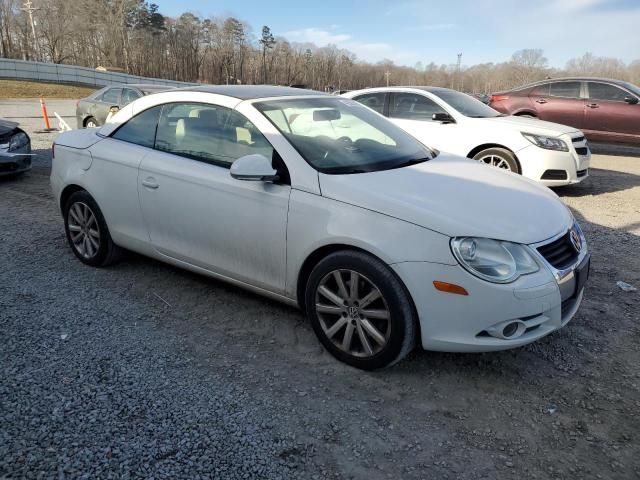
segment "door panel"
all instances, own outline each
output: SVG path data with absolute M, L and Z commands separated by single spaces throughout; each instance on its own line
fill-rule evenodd
M 102 211 L 114 241 L 124 247 L 140 242 L 148 243 L 148 235 L 142 217 L 138 200 L 138 189 L 137 182 L 139 166 L 143 157 L 152 150 L 139 145 L 106 137 L 89 148 L 92 158 L 91 166 L 86 175 L 91 183 L 91 193 Z M 116 185 L 117 192 L 113 192 Z
M 546 84 L 536 88 L 530 95 L 533 106 L 539 119 L 549 121 L 574 127 L 580 129 L 584 127 L 585 107 L 585 100 L 581 96 L 581 82 L 554 82 L 556 83 Z
M 142 160 L 139 173 L 139 191 L 140 203 L 151 241 L 155 249 L 163 254 L 247 283 L 278 292 L 284 292 L 285 272 L 286 227 L 290 190 L 289 186 L 258 182 L 239 181 L 230 177 L 229 169 L 163 152 L 155 151 Z
M 588 82 L 589 98 L 585 106 L 585 124 L 584 129 L 590 132 L 592 137 L 597 136 L 601 140 L 640 141 L 640 105 L 626 103 L 623 99 L 631 94 L 615 86 L 592 82 Z

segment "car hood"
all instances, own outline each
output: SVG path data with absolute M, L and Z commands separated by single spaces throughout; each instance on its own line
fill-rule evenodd
M 498 117 L 478 119 L 485 122 L 490 123 L 496 127 L 509 127 L 514 128 L 526 133 L 530 133 L 557 137 L 563 134 L 574 133 L 580 131 L 574 127 L 564 125 L 545 121 L 534 118 L 530 118 L 518 116 L 502 116 Z
M 478 236 L 528 244 L 545 240 L 567 229 L 572 221 L 569 211 L 550 189 L 513 173 L 503 171 L 457 156 L 442 153 L 434 159 L 420 164 L 402 168 L 361 174 L 341 175 L 320 174 L 320 185 L 323 196 L 387 215 L 451 236 Z
M 0 135 L 4 135 L 11 132 L 17 128 L 19 124 L 18 123 L 2 119 L 0 119 Z

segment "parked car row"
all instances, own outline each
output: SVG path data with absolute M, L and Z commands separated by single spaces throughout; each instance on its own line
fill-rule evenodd
M 373 369 L 390 365 L 402 359 L 417 343 L 426 349 L 469 352 L 507 349 L 530 343 L 568 324 L 580 306 L 589 272 L 590 256 L 585 238 L 572 214 L 551 190 L 516 173 L 537 176 L 561 164 L 569 181 L 580 181 L 579 171 L 588 169 L 589 150 L 577 129 L 500 115 L 479 101 L 446 89 L 411 88 L 350 92 L 344 97 L 291 88 L 235 85 L 190 87 L 141 97 L 123 107 L 101 127 L 64 132 L 54 142 L 51 185 L 71 250 L 82 263 L 97 267 L 115 262 L 124 248 L 255 291 L 301 308 L 308 316 L 320 341 L 333 356 L 358 368 Z M 452 150 L 463 144 L 460 156 L 429 146 L 438 142 Z

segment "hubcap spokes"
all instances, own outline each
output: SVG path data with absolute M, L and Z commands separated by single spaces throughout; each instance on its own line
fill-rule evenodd
M 377 286 L 363 275 L 351 270 L 336 270 L 326 275 L 321 281 L 316 292 L 316 311 L 322 328 L 328 339 L 341 350 L 351 355 L 361 357 L 370 357 L 382 350 L 389 340 L 390 330 L 390 312 L 385 300 Z
M 96 255 L 100 246 L 100 232 L 98 223 L 94 214 L 86 203 L 76 202 L 70 208 L 67 220 L 70 236 L 74 247 L 79 254 L 85 258 L 89 259 Z
M 501 169 L 512 170 L 509 164 L 504 158 L 494 155 L 488 155 L 480 158 L 477 160 L 487 165 L 493 166 Z

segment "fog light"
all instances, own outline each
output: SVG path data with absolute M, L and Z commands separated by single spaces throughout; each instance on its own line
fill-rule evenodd
M 516 334 L 518 330 L 519 326 L 517 322 L 513 322 L 506 325 L 503 330 L 502 333 L 505 338 L 509 338 Z

